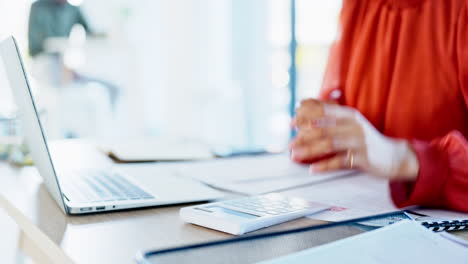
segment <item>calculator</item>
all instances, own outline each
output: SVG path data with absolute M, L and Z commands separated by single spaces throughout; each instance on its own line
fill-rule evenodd
M 327 210 L 330 206 L 305 200 L 305 199 L 294 197 L 289 197 L 276 193 L 262 195 L 235 199 L 182 208 L 179 213 L 183 221 L 235 235 L 240 235 L 263 228 Z

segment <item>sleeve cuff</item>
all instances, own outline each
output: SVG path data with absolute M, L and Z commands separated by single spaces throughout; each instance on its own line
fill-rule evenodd
M 434 207 L 441 207 L 444 203 L 442 193 L 448 176 L 447 159 L 443 151 L 439 151 L 436 146 L 426 142 L 416 140 L 412 140 L 411 143 L 419 162 L 419 172 L 417 180 L 413 182 L 401 181 L 395 181 L 390 183 L 390 191 L 392 199 L 397 207 L 404 207 L 414 205 L 422 205 Z

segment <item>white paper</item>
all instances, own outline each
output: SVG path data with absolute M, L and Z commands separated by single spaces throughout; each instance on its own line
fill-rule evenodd
M 460 237 L 458 237 L 449 233 L 445 232 L 441 232 L 440 235 L 441 236 L 455 243 L 468 249 L 468 240 L 466 240 Z
M 234 192 L 245 194 L 259 194 L 287 189 L 300 186 L 318 183 L 342 176 L 352 173 L 351 171 L 341 171 L 329 173 L 311 174 L 307 166 L 303 166 L 293 163 L 287 155 L 283 154 L 269 155 L 249 157 L 230 158 L 205 161 L 184 163 L 179 166 L 179 173 L 186 176 L 192 177 L 200 181 L 218 188 Z
M 285 192 L 283 193 L 287 195 L 300 197 L 311 201 L 326 204 L 332 206 L 332 208 L 324 212 L 310 216 L 309 218 L 326 221 L 341 221 L 356 218 L 391 212 L 399 210 L 394 205 L 390 197 L 388 182 L 365 174 L 359 174 L 351 176 L 335 179 L 331 181 Z
M 262 262 L 262 264 L 280 264 L 284 263 L 293 264 L 325 263 L 330 264 L 339 263 L 360 264 L 413 263 L 435 264 L 446 263 L 465 263 L 468 259 L 468 249 L 441 236 L 423 227 L 419 224 L 405 219 L 404 221 L 379 229 L 358 235 L 317 247 L 268 261 Z
M 140 139 L 133 139 L 120 142 L 108 143 L 103 143 L 98 147 L 106 153 L 111 153 L 119 159 L 125 161 L 156 161 L 191 160 L 200 160 L 213 158 L 213 155 L 207 145 L 197 142 L 186 140 L 165 139 L 144 138 Z

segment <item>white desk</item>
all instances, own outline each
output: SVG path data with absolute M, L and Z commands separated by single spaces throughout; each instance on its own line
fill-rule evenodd
M 0 214 L 0 232 L 8 234 L 2 237 L 1 249 L 8 248 L 16 252 L 2 253 L 2 264 L 4 259 L 15 259 L 18 254 L 17 249 L 41 263 L 134 263 L 135 254 L 140 250 L 147 249 L 158 249 L 229 238 L 232 236 L 223 233 L 183 223 L 178 216 L 178 211 L 181 206 L 173 206 L 79 216 L 65 216 L 42 184 L 42 180 L 34 167 L 16 168 L 4 163 L 0 163 L 0 173 L 2 181 L 0 207 L 4 209 Z M 316 225 L 324 222 L 304 218 L 262 230 L 257 232 L 267 232 Z M 468 232 L 456 232 L 460 236 L 468 240 Z

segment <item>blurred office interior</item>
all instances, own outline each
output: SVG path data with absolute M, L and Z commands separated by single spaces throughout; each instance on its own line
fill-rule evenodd
M 28 26 L 40 26 L 33 21 L 29 22 L 31 5 L 37 1 L 25 0 L 0 0 L 0 39 L 14 34 L 19 43 L 48 135 L 52 138 L 126 139 L 131 138 L 169 136 L 195 139 L 213 146 L 227 146 L 243 148 L 256 147 L 271 149 L 281 149 L 287 145 L 290 135 L 290 116 L 295 103 L 304 98 L 318 96 L 329 48 L 335 38 L 341 0 L 316 1 L 306 0 L 105 0 L 68 0 L 69 4 L 79 7 L 92 33 L 81 25 L 75 25 L 68 37 L 50 37 L 44 43 L 44 56 L 32 56 L 28 46 Z M 16 134 L 14 118 L 16 111 L 5 75 L 0 73 L 0 137 Z M 58 0 L 36 0 L 41 1 L 62 1 Z M 0 63 L 0 71 L 4 70 Z

